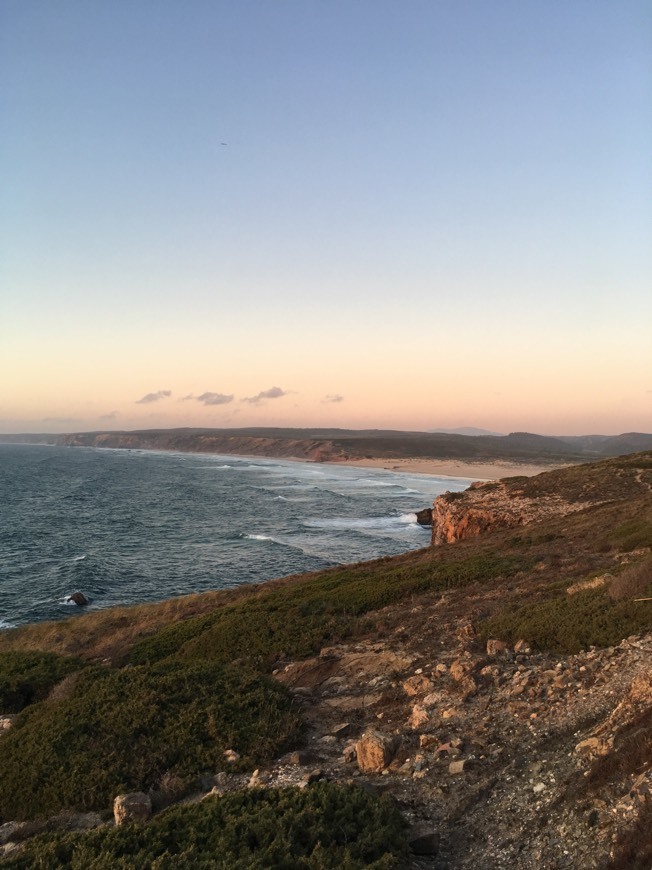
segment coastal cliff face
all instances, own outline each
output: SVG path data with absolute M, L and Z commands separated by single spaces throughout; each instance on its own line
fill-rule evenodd
M 152 432 L 120 432 L 76 433 L 59 436 L 57 443 L 61 446 L 130 449 L 161 450 L 298 459 L 318 462 L 342 460 L 348 458 L 344 451 L 328 439 L 310 439 L 257 436 L 186 433 L 160 430 Z
M 447 492 L 435 499 L 432 514 L 432 544 L 437 545 L 459 541 L 501 528 L 515 528 L 556 516 L 563 516 L 611 501 L 638 497 L 652 491 L 652 468 L 632 460 L 621 458 L 596 465 L 545 472 L 534 477 L 512 477 L 485 483 L 476 483 L 463 492 Z
M 586 504 L 568 502 L 562 497 L 553 495 L 533 497 L 511 491 L 504 480 L 483 484 L 475 484 L 468 490 L 462 493 L 448 492 L 438 497 L 433 503 L 432 544 L 437 545 L 459 541 L 501 528 L 518 527 L 551 516 L 559 516 L 584 508 Z

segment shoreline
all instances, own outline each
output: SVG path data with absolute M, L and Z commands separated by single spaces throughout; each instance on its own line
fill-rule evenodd
M 543 472 L 565 467 L 567 464 L 545 464 L 521 463 L 498 460 L 477 462 L 449 459 L 413 458 L 408 459 L 396 458 L 369 458 L 344 460 L 323 463 L 366 468 L 380 469 L 400 473 L 422 474 L 443 477 L 461 478 L 477 481 L 497 480 L 505 477 L 522 476 L 531 477 Z

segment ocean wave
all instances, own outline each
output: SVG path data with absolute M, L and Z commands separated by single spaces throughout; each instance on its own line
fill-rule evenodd
M 416 525 L 416 514 L 409 513 L 398 516 L 388 517 L 387 516 L 366 518 L 352 517 L 339 517 L 327 519 L 321 519 L 317 518 L 304 521 L 304 525 L 310 528 L 349 531 L 364 530 L 381 531 L 398 530 L 410 525 Z
M 7 630 L 13 628 L 14 626 L 13 624 L 5 620 L 0 618 L 0 630 Z
M 267 541 L 271 541 L 276 542 L 275 539 L 269 536 L 257 534 L 253 534 L 243 533 L 241 537 L 252 540 Z
M 78 562 L 83 561 L 87 559 L 87 554 L 83 554 L 83 555 L 73 557 L 72 561 L 74 562 Z

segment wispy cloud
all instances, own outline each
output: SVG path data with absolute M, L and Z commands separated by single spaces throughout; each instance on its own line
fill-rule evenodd
M 208 406 L 223 405 L 232 402 L 234 398 L 234 394 L 225 394 L 213 392 L 205 392 L 196 398 L 196 400 Z
M 100 416 L 99 419 L 102 420 L 110 420 L 115 419 L 118 415 L 117 411 L 112 411 Z
M 158 390 L 160 391 L 149 393 L 147 394 L 140 399 L 135 402 L 137 404 L 148 404 L 162 400 L 162 399 L 170 397 L 172 394 L 170 390 Z
M 283 390 L 279 387 L 274 386 L 257 394 L 256 396 L 243 398 L 241 401 L 256 404 L 267 399 L 276 399 L 288 395 L 288 391 Z
M 343 401 L 344 397 L 338 394 L 327 394 L 322 400 L 323 403 L 339 403 Z

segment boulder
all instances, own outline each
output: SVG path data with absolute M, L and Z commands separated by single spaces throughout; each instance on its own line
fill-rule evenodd
M 420 728 L 429 723 L 430 717 L 425 708 L 421 705 L 416 704 L 413 708 L 408 721 L 408 727 L 415 730 Z
M 432 526 L 433 520 L 433 508 L 426 508 L 416 512 L 416 520 L 419 525 L 426 526 Z
M 0 735 L 11 728 L 14 723 L 16 719 L 16 714 L 6 714 L 0 716 Z
M 67 600 L 74 603 L 79 606 L 85 606 L 89 604 L 89 600 L 82 592 L 77 591 L 70 595 Z
M 408 678 L 402 685 L 403 688 L 407 695 L 411 697 L 421 693 L 426 693 L 432 690 L 434 686 L 431 680 L 421 674 Z
M 152 805 L 150 797 L 146 794 L 142 792 L 135 792 L 116 796 L 114 803 L 114 818 L 116 826 L 137 822 L 146 822 L 151 817 L 152 811 Z
M 369 773 L 380 773 L 386 768 L 392 759 L 395 747 L 393 739 L 373 729 L 369 729 L 363 733 L 356 746 L 356 752 L 358 765 L 361 771 Z
M 502 640 L 496 639 L 488 639 L 486 647 L 486 651 L 489 656 L 495 656 L 503 653 L 508 650 L 508 644 Z

